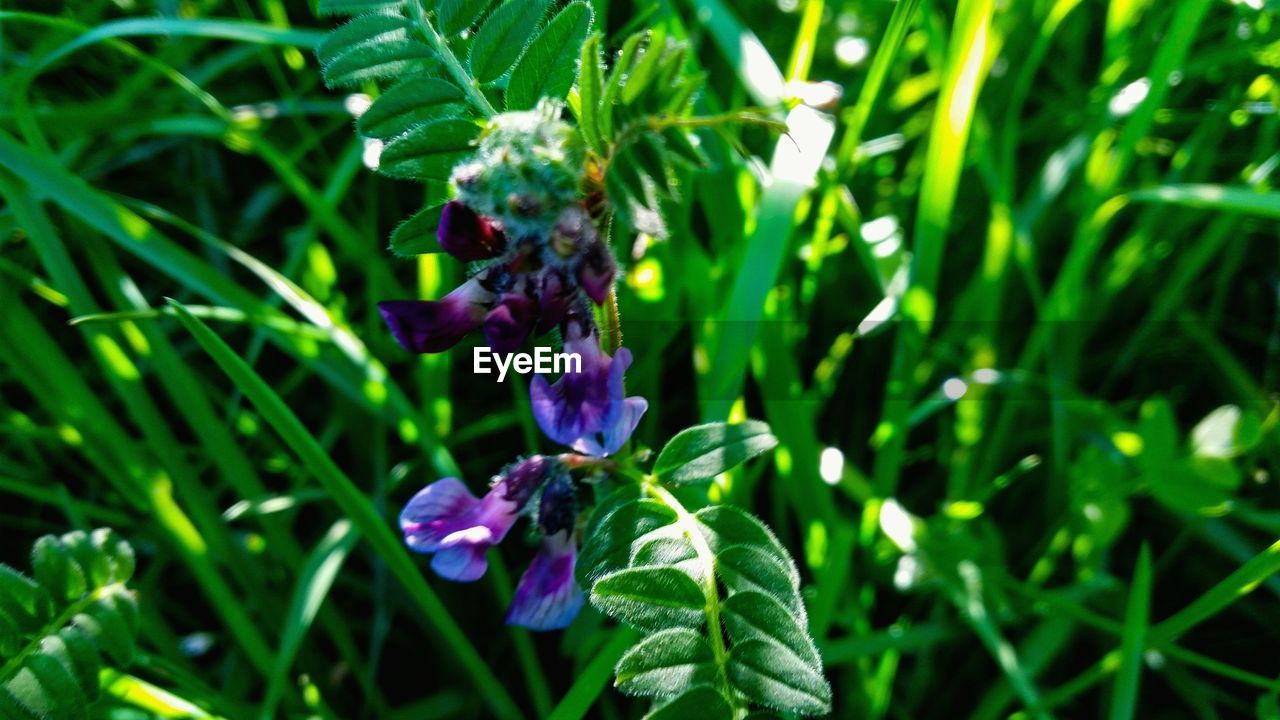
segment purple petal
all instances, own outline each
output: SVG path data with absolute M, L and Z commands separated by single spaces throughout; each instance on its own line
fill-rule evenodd
M 420 353 L 441 352 L 457 344 L 466 334 L 479 327 L 493 299 L 492 294 L 481 286 L 477 279 L 473 278 L 437 301 L 396 300 L 378 303 L 378 309 L 397 341 L 410 352 Z
M 629 439 L 648 407 L 647 401 L 644 397 L 635 396 L 624 399 L 622 410 L 614 424 L 605 432 L 604 441 L 605 449 L 608 454 L 616 453 Z
M 457 201 L 450 201 L 443 209 L 437 232 L 437 238 L 442 248 L 451 255 L 462 261 L 480 260 L 494 257 L 502 252 L 506 243 L 503 233 L 478 215 L 467 206 Z
M 487 551 L 493 544 L 488 542 L 476 543 L 462 542 L 454 546 L 444 549 L 435 554 L 431 562 L 432 569 L 442 578 L 458 582 L 473 582 L 483 576 L 487 569 Z
M 603 304 L 613 283 L 617 269 L 616 263 L 612 254 L 602 241 L 597 239 L 586 247 L 576 273 L 579 283 L 590 298 L 597 304 Z
M 536 313 L 535 302 L 523 293 L 506 293 L 498 305 L 484 319 L 483 328 L 487 343 L 495 353 L 506 354 L 514 352 L 522 346 L 532 330 Z
M 576 549 L 570 530 L 544 537 L 541 548 L 520 580 L 506 618 L 506 623 L 540 631 L 560 629 L 568 626 L 581 610 L 584 598 L 574 578 Z
M 588 372 L 587 359 L 583 357 L 583 372 L 566 374 L 552 386 L 543 376 L 536 376 L 531 385 L 531 404 L 537 422 L 547 436 L 559 443 L 568 445 L 585 434 L 599 432 L 605 427 L 613 410 L 608 390 L 607 375 L 597 372 Z
M 480 502 L 459 479 L 450 477 L 434 482 L 417 493 L 406 505 L 400 515 L 399 521 L 407 545 L 416 552 L 425 553 L 435 552 L 444 538 L 456 530 L 458 520 L 474 509 Z
M 542 277 L 538 293 L 539 302 L 538 317 L 535 329 L 535 335 L 542 335 L 548 332 L 564 319 L 573 299 L 574 289 L 568 282 L 566 278 L 557 271 L 547 270 Z
M 616 453 L 629 439 L 642 416 L 647 410 L 647 401 L 644 397 L 635 396 L 624 399 L 622 408 L 614 422 L 601 433 L 584 436 L 573 443 L 571 447 L 580 453 L 600 457 Z

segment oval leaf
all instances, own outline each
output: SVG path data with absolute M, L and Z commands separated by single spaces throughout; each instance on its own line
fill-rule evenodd
M 771 596 L 759 592 L 747 591 L 733 594 L 722 603 L 721 610 L 723 619 L 730 636 L 736 644 L 758 639 L 776 643 L 778 655 L 791 654 L 820 674 L 821 670 L 821 659 L 806 630 L 783 604 Z
M 422 209 L 398 225 L 390 238 L 390 249 L 398 256 L 404 257 L 443 252 L 438 240 L 437 232 L 444 205 L 440 204 Z
M 488 7 L 492 0 L 442 0 L 438 4 L 436 13 L 439 29 L 447 36 L 457 35 L 472 26 Z
M 760 592 L 776 598 L 789 612 L 804 619 L 805 611 L 798 592 L 798 586 L 786 565 L 771 554 L 755 547 L 745 546 L 732 546 L 719 553 L 716 560 L 716 573 L 731 593 L 748 592 Z
M 542 97 L 565 98 L 577 75 L 580 51 L 593 23 L 593 13 L 589 5 L 581 1 L 568 4 L 556 15 L 531 43 L 512 71 L 506 93 L 506 102 L 508 110 L 523 110 L 532 108 Z
M 751 514 L 732 506 L 721 505 L 704 508 L 694 514 L 699 523 L 699 527 L 712 550 L 717 554 L 734 545 L 745 545 L 766 550 L 786 565 L 793 586 L 799 587 L 799 574 L 792 558 L 771 530 Z
M 707 480 L 775 447 L 778 443 L 765 422 L 748 420 L 738 424 L 712 423 L 688 428 L 672 438 L 662 450 L 654 466 L 654 473 L 671 482 L 686 483 Z
M 402 82 L 392 87 L 376 99 L 368 109 L 357 121 L 357 129 L 361 135 L 377 139 L 388 140 L 433 121 L 462 114 L 466 108 L 463 92 L 453 84 L 436 78 L 421 78 Z
M 631 695 L 654 696 L 676 695 L 696 685 L 713 682 L 717 671 L 712 651 L 707 641 L 700 632 L 686 628 L 672 628 L 652 634 L 630 649 L 619 661 L 615 669 L 616 685 L 621 691 Z
M 726 670 L 733 685 L 755 703 L 786 712 L 792 712 L 803 715 L 822 715 L 831 711 L 831 689 L 822 675 L 790 654 L 781 651 L 772 643 L 760 640 L 754 640 L 735 645 L 730 652 Z
M 505 0 L 482 24 L 477 32 L 470 51 L 469 64 L 474 77 L 481 83 L 493 82 L 507 72 L 520 56 L 537 27 L 547 6 L 545 0 Z
M 691 689 L 671 700 L 657 707 L 645 716 L 644 720 L 731 720 L 734 716 L 733 710 L 726 698 L 716 689 L 708 685 L 703 685 Z
M 591 603 L 605 613 L 625 623 L 641 629 L 659 630 L 675 626 L 697 627 L 705 618 L 706 599 L 701 589 L 689 576 L 675 568 L 665 567 L 623 569 L 605 576 L 592 585 Z
M 589 586 L 606 574 L 628 567 L 633 554 L 633 547 L 638 548 L 658 537 L 679 535 L 679 530 L 674 525 L 677 516 L 673 510 L 654 500 L 640 499 L 623 503 L 607 514 L 587 536 L 576 566 L 579 581 L 585 586 Z
M 418 128 L 392 141 L 385 146 L 381 154 L 378 171 L 388 176 L 406 179 L 448 179 L 454 165 L 472 152 L 471 144 L 480 131 L 475 123 L 459 119 L 445 119 Z

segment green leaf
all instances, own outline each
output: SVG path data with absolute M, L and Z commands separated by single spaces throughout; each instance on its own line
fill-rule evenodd
M 31 629 L 46 618 L 50 612 L 48 608 L 49 600 L 37 583 L 6 565 L 0 563 L 0 614 L 13 619 L 19 629 Z
M 745 545 L 766 549 L 774 556 L 784 560 L 788 568 L 792 586 L 799 587 L 799 575 L 793 560 L 772 531 L 756 518 L 742 510 L 732 506 L 721 505 L 708 507 L 698 511 L 695 515 L 712 550 L 717 554 L 734 545 Z
M 599 132 L 606 144 L 610 144 L 614 138 L 614 106 L 617 101 L 621 88 L 642 41 L 647 37 L 646 33 L 634 33 L 625 41 L 605 84 L 600 105 Z
M 372 12 L 382 12 L 395 10 L 403 7 L 403 0 L 320 0 L 317 11 L 320 16 L 340 15 L 354 15 Z
M 80 597 L 86 593 L 86 582 L 83 572 L 72 556 L 71 551 L 54 536 L 43 536 L 36 541 L 32 551 L 32 565 L 36 580 L 57 601 L 63 601 Z
M 36 652 L 27 657 L 22 668 L 4 686 L 11 696 L 41 720 L 88 720 L 89 716 L 85 697 L 74 677 L 61 663 L 45 654 Z
M 727 699 L 716 689 L 708 685 L 702 685 L 691 689 L 663 704 L 644 716 L 644 720 L 732 720 L 734 712 Z
M 707 480 L 775 447 L 778 443 L 765 422 L 747 420 L 739 424 L 711 423 L 688 428 L 672 438 L 662 450 L 654 466 L 654 473 L 670 482 L 683 483 Z
M 0 681 L 0 717 L 87 718 L 87 703 L 98 696 L 103 651 L 119 666 L 131 660 L 137 627 L 137 610 L 133 594 L 121 583 L 133 575 L 134 557 L 131 547 L 110 530 L 100 529 L 90 532 L 74 531 L 58 536 L 43 536 L 33 545 L 32 560 L 35 582 L 6 567 L 0 566 L 0 660 L 4 669 Z
M 756 703 L 785 712 L 792 712 L 803 715 L 822 715 L 831 711 L 831 689 L 821 674 L 795 656 L 782 650 L 780 646 L 764 640 L 752 640 L 736 644 L 730 651 L 726 671 L 733 685 Z
M 591 588 L 591 602 L 601 611 L 625 623 L 641 629 L 660 630 L 674 625 L 696 627 L 703 623 L 706 600 L 700 587 L 685 573 L 671 567 L 645 567 L 620 570 L 601 577 Z
M 506 105 L 509 110 L 523 110 L 532 108 L 543 97 L 562 99 L 568 92 L 576 77 L 584 41 L 592 26 L 594 16 L 590 6 L 584 2 L 578 1 L 565 6 L 547 25 L 530 44 L 513 69 L 506 91 Z
M 1172 409 L 1163 397 L 1153 397 L 1144 402 L 1139 411 L 1138 429 L 1143 441 L 1143 448 L 1138 460 L 1145 469 L 1152 470 L 1160 468 L 1175 459 L 1178 449 L 1178 430 Z
M 1177 512 L 1214 516 L 1224 514 L 1230 510 L 1230 503 L 1241 482 L 1240 470 L 1228 460 L 1214 457 L 1189 457 L 1171 463 L 1144 476 L 1145 481 L 1152 495 L 1161 503 Z
M 491 0 L 442 0 L 438 4 L 436 12 L 437 24 L 441 32 L 448 36 L 457 35 L 474 25 L 491 3 Z
M 368 80 L 429 74 L 437 65 L 436 55 L 431 49 L 410 37 L 408 20 L 399 16 L 374 14 L 359 17 L 332 32 L 316 51 L 326 84 L 331 87 L 357 86 Z
M 472 142 L 481 130 L 474 122 L 458 119 L 444 119 L 415 129 L 393 140 L 385 146 L 382 152 L 378 169 L 380 173 L 393 177 L 407 179 L 448 179 L 454 166 L 472 152 Z
M 665 30 L 661 28 L 656 28 L 650 31 L 649 38 L 645 49 L 634 62 L 625 77 L 620 96 L 622 103 L 631 104 L 646 90 L 655 78 L 655 73 L 661 61 L 666 48 L 666 37 Z
M 820 674 L 821 659 L 805 628 L 801 626 L 793 614 L 776 597 L 755 591 L 745 591 L 731 594 L 722 604 L 721 613 L 730 636 L 736 644 L 758 639 L 772 642 L 787 650 Z
M 83 612 L 75 616 L 72 623 L 82 630 L 118 665 L 127 665 L 132 659 L 134 651 L 134 634 L 136 627 L 136 609 L 131 598 L 122 594 L 110 594 L 89 605 Z
M 364 136 L 384 140 L 389 140 L 427 123 L 445 118 L 456 117 L 463 114 L 467 107 L 464 93 L 453 84 L 436 78 L 409 79 L 393 86 L 375 100 L 365 113 L 357 121 L 357 131 Z
M 605 150 L 599 131 L 599 115 L 604 83 L 604 78 L 600 52 L 601 35 L 595 32 L 583 43 L 579 63 L 579 125 L 584 138 L 589 147 L 598 154 L 603 154 Z
M 598 578 L 629 566 L 633 553 L 633 548 L 638 549 L 657 537 L 679 536 L 679 529 L 674 525 L 676 513 L 661 503 L 651 499 L 640 499 L 623 503 L 609 512 L 587 536 L 576 564 L 577 577 L 584 587 L 590 587 Z
M 630 565 L 634 567 L 653 566 L 657 565 L 674 567 L 687 574 L 696 581 L 704 579 L 706 572 L 705 564 L 698 555 L 692 543 L 686 537 L 671 535 L 669 536 L 660 536 L 632 544 L 633 550 Z
M 698 137 L 689 133 L 682 128 L 672 127 L 662 130 L 662 136 L 667 150 L 676 158 L 695 168 L 705 168 L 711 163 L 699 145 L 693 141 Z
M 713 682 L 717 672 L 712 651 L 707 641 L 700 632 L 686 628 L 670 628 L 650 635 L 632 648 L 620 659 L 615 670 L 617 687 L 626 694 L 661 696 L 678 694 L 695 685 Z
M 804 618 L 805 610 L 789 567 L 773 555 L 757 547 L 741 545 L 726 548 L 717 555 L 716 570 L 718 577 L 732 593 L 747 592 L 760 592 L 775 598 L 793 615 Z
M 507 72 L 518 59 L 539 24 L 546 7 L 546 0 L 507 0 L 486 19 L 477 32 L 470 51 L 469 66 L 476 80 L 482 83 L 492 82 Z
M 444 205 L 440 204 L 422 209 L 396 227 L 390 239 L 390 249 L 398 256 L 404 257 L 443 252 L 438 240 L 437 232 Z
M 96 699 L 99 693 L 99 682 L 98 674 L 102 659 L 93 640 L 77 627 L 71 626 L 60 629 L 56 636 L 47 637 L 42 645 L 46 652 L 50 649 L 44 646 L 54 641 L 61 645 L 61 650 L 66 656 L 89 700 Z
M 330 32 L 316 49 L 316 57 L 322 66 L 330 64 L 346 54 L 362 46 L 385 42 L 399 42 L 409 39 L 409 21 L 402 16 L 391 14 L 373 14 L 360 16 L 349 21 Z

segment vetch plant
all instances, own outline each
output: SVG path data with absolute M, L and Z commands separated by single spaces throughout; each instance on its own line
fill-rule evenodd
M 76 531 L 60 536 L 47 535 L 37 540 L 30 555 L 35 578 L 30 578 L 5 565 L 0 566 L 0 719 L 43 718 L 73 720 L 90 717 L 89 706 L 100 694 L 99 674 L 105 664 L 120 668 L 133 658 L 139 616 L 134 593 L 124 585 L 132 577 L 135 565 L 132 547 L 107 528 L 88 533 Z
M 357 121 L 358 133 L 383 144 L 377 171 L 395 178 L 447 182 L 447 193 L 396 228 L 390 247 L 400 256 L 442 251 L 472 266 L 468 280 L 438 300 L 390 299 L 377 307 L 397 342 L 414 354 L 446 351 L 477 330 L 494 355 L 514 354 L 532 338 L 555 332 L 566 354 L 581 361 L 553 381 L 539 373 L 530 384 L 530 406 L 544 435 L 572 452 L 519 458 L 495 475 L 482 498 L 454 476 L 437 480 L 416 493 L 401 512 L 400 525 L 408 548 L 430 556 L 431 569 L 442 578 L 469 583 L 486 574 L 488 552 L 510 533 L 520 517 L 528 517 L 541 547 L 519 581 L 505 621 L 536 630 L 564 629 L 578 615 L 587 598 L 597 610 L 646 634 L 616 665 L 617 687 L 626 694 L 653 699 L 652 718 L 741 718 L 754 706 L 803 715 L 827 714 L 832 700 L 817 648 L 809 635 L 797 567 L 775 535 L 761 521 L 734 507 L 711 505 L 694 487 L 777 445 L 762 421 L 703 425 L 680 432 L 650 463 L 651 453 L 628 442 L 649 406 L 644 397 L 625 395 L 625 375 L 633 354 L 621 345 L 621 322 L 615 289 L 618 267 L 609 240 L 636 232 L 662 234 L 661 202 L 679 197 L 673 165 L 706 162 L 689 130 L 738 122 L 771 123 L 750 112 L 699 118 L 690 111 L 702 79 L 684 71 L 685 48 L 656 30 L 629 36 L 607 73 L 589 4 L 574 1 L 552 12 L 543 1 L 509 0 L 491 8 L 488 2 L 324 0 L 320 12 L 357 15 L 330 35 L 318 52 L 330 85 L 362 85 L 372 80 L 394 80 Z

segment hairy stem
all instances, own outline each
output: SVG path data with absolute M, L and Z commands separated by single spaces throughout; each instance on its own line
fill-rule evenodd
M 439 56 L 448 73 L 467 95 L 471 103 L 488 119 L 498 113 L 481 90 L 478 83 L 464 68 L 449 46 L 446 39 L 438 32 L 427 16 L 420 0 L 411 0 L 408 4 L 411 9 L 414 20 L 425 38 Z

